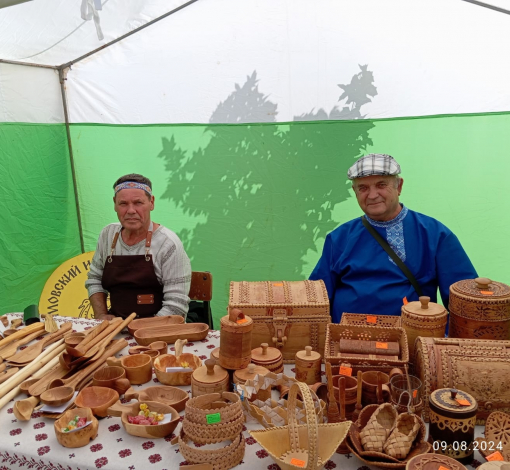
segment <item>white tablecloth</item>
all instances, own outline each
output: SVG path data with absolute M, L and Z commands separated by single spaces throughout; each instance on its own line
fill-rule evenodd
M 0 470 L 14 469 L 59 470 L 111 469 L 128 470 L 171 470 L 187 464 L 179 452 L 178 445 L 173 446 L 170 442 L 173 435 L 166 438 L 153 440 L 135 437 L 126 433 L 118 417 L 109 417 L 99 420 L 99 436 L 86 447 L 71 449 L 62 447 L 56 439 L 53 427 L 53 420 L 40 417 L 40 411 L 34 411 L 31 421 L 21 422 L 16 419 L 13 413 L 13 401 L 0 410 Z M 236 468 L 277 470 L 279 468 L 260 445 L 248 434 L 247 429 L 258 429 L 262 427 L 254 420 L 249 418 L 245 426 L 246 452 L 242 463 Z M 211 350 L 219 346 L 219 331 L 211 331 L 204 340 L 186 345 L 184 351 L 192 353 L 204 360 L 209 358 Z M 325 465 L 325 469 L 366 470 L 376 467 L 368 467 L 356 457 L 350 454 L 345 455 L 335 454 Z M 78 319 L 66 317 L 54 317 L 59 322 L 72 321 L 74 330 L 81 331 L 98 323 L 94 320 Z M 484 460 L 477 451 L 472 467 L 476 468 Z M 150 383 L 132 387 L 142 389 L 158 383 L 154 375 Z M 129 341 L 129 346 L 135 346 L 136 342 L 131 336 L 120 335 Z M 292 365 L 286 365 L 286 374 L 292 375 Z M 127 348 L 120 352 L 117 356 L 127 355 Z M 24 399 L 25 395 L 19 395 L 15 400 Z M 21 314 L 13 314 L 8 317 L 21 317 Z M 477 427 L 478 436 L 484 427 Z M 180 431 L 180 423 L 175 433 Z

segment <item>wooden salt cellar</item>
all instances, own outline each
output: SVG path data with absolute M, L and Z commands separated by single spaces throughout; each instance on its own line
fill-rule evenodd
M 418 301 L 410 302 L 406 305 L 402 306 L 401 311 L 402 327 L 406 330 L 408 341 L 409 353 L 411 360 L 414 360 L 414 351 L 415 341 L 418 336 L 444 338 L 448 319 L 448 312 L 444 307 L 436 303 L 430 302 L 430 297 L 426 296 L 421 296 Z
M 250 363 L 247 369 L 238 370 L 234 372 L 234 383 L 242 385 L 248 380 L 253 380 L 256 375 L 261 375 L 265 376 L 269 371 L 267 368 Z M 252 395 L 249 399 L 249 401 L 253 401 L 257 399 L 262 401 L 266 401 L 267 399 L 271 398 L 271 389 L 270 387 L 267 389 L 260 389 L 257 393 Z
M 191 385 L 192 397 L 195 397 L 211 393 L 221 393 L 225 391 L 229 391 L 229 376 L 228 372 L 211 359 L 204 361 L 205 365 L 194 370 L 191 379 Z
M 438 441 L 434 448 L 436 453 L 448 456 L 464 464 L 472 463 L 474 456 L 474 450 L 473 445 L 477 410 L 478 406 L 474 397 L 467 393 L 456 389 L 443 388 L 433 391 L 429 398 L 430 415 L 429 436 L 429 441 L 433 446 L 435 441 Z M 446 450 L 443 449 L 446 442 Z M 462 442 L 466 444 L 461 446 Z
M 306 346 L 304 351 L 300 351 L 296 353 L 295 360 L 296 373 L 295 374 L 296 380 L 311 385 L 321 381 L 321 356 L 318 352 L 312 351 L 312 346 Z
M 278 349 L 273 347 L 269 347 L 267 343 L 262 343 L 261 347 L 253 349 L 251 353 L 251 362 L 256 365 L 262 366 L 266 368 L 271 372 L 276 374 L 278 373 L 282 373 L 284 369 L 283 362 L 283 357 L 281 351 Z
M 238 309 L 232 309 L 228 315 L 221 318 L 220 344 L 219 361 L 220 365 L 226 369 L 236 370 L 246 368 L 251 360 L 251 342 L 252 338 L 253 322 L 251 318 L 244 315 L 242 311 Z
M 510 286 L 484 278 L 475 278 L 477 279 L 460 281 L 450 285 L 450 298 L 449 303 L 450 315 L 449 338 L 487 339 L 496 340 L 510 340 Z

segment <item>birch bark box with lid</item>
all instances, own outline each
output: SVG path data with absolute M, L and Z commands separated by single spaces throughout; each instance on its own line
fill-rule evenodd
M 205 366 L 200 367 L 194 370 L 191 377 L 191 385 L 192 397 L 195 397 L 211 393 L 220 393 L 229 391 L 229 375 L 228 371 L 219 366 L 213 359 L 209 359 L 204 362 Z
M 238 370 L 234 372 L 234 383 L 244 385 L 247 380 L 254 380 L 257 375 L 264 376 L 269 373 L 268 369 L 262 366 L 258 366 L 252 363 L 245 369 Z M 265 401 L 271 397 L 271 387 L 265 389 L 260 389 L 249 398 L 249 401 L 253 401 L 257 399 L 261 401 Z
M 304 350 L 297 352 L 295 358 L 295 370 L 296 368 L 295 376 L 296 380 L 303 382 L 309 385 L 313 385 L 318 382 L 321 382 L 321 356 L 318 352 L 312 351 L 311 346 L 306 346 Z
M 414 357 L 414 349 L 415 341 L 418 336 L 427 337 L 436 337 L 443 338 L 445 334 L 448 317 L 448 312 L 444 307 L 436 303 L 430 302 L 430 297 L 425 296 L 421 296 L 418 301 L 410 302 L 406 305 L 402 306 L 401 311 L 402 327 L 406 330 L 410 355 L 410 359 Z
M 252 337 L 253 323 L 252 319 L 246 315 L 239 309 L 229 309 L 228 314 L 220 319 L 220 339 L 219 362 L 224 369 L 234 370 L 246 368 L 251 360 Z
M 460 338 L 510 340 L 510 286 L 499 282 L 492 281 L 487 278 L 475 278 L 477 279 L 463 280 L 450 285 L 449 309 L 450 313 L 449 338 Z
M 253 319 L 253 345 L 268 343 L 270 347 L 275 347 L 282 351 L 284 363 L 293 363 L 297 352 L 303 350 L 307 345 L 311 345 L 313 350 L 319 352 L 322 357 L 324 353 L 326 326 L 331 321 L 328 295 L 323 281 L 293 281 L 231 282 L 228 310 L 240 309 Z
M 253 349 L 251 353 L 251 362 L 256 365 L 262 366 L 266 368 L 271 372 L 276 374 L 284 372 L 283 357 L 281 351 L 278 349 L 273 347 L 269 347 L 267 343 L 262 343 L 260 347 Z

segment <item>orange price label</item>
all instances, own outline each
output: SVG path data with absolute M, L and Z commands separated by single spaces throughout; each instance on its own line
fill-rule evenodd
M 377 316 L 373 315 L 367 315 L 366 319 L 367 323 L 377 324 Z
M 290 460 L 290 464 L 291 464 L 298 467 L 303 468 L 305 467 L 306 463 L 305 461 L 299 459 L 293 458 Z
M 504 461 L 502 454 L 498 451 L 495 452 L 485 457 L 487 461 Z
M 441 465 L 438 470 L 450 470 L 449 468 Z
M 274 288 L 275 287 L 279 287 L 283 286 L 283 283 L 273 283 Z
M 242 318 L 244 319 L 240 319 L 235 322 L 238 324 L 242 324 L 248 322 L 248 319 L 246 318 Z
M 352 367 L 340 366 L 339 370 L 339 374 L 341 375 L 352 376 Z
M 486 295 L 492 295 L 495 293 L 491 291 L 480 291 L 481 294 Z
M 463 406 L 470 406 L 471 404 L 468 400 L 464 399 L 456 399 L 457 403 Z
M 416 389 L 417 390 L 413 390 L 413 395 L 412 393 L 413 398 L 417 398 L 417 396 L 418 390 Z
M 384 342 L 376 342 L 376 348 L 379 349 L 388 349 L 388 343 Z
M 408 303 L 407 297 L 404 297 L 403 300 L 403 304 L 405 305 L 409 304 Z

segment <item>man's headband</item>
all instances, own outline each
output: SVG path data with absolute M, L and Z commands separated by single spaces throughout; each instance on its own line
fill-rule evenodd
M 127 181 L 127 182 L 120 183 L 119 185 L 115 186 L 115 194 L 117 194 L 120 190 L 127 189 L 141 189 L 143 190 L 151 196 L 152 196 L 152 191 L 150 187 L 148 185 L 136 182 Z

